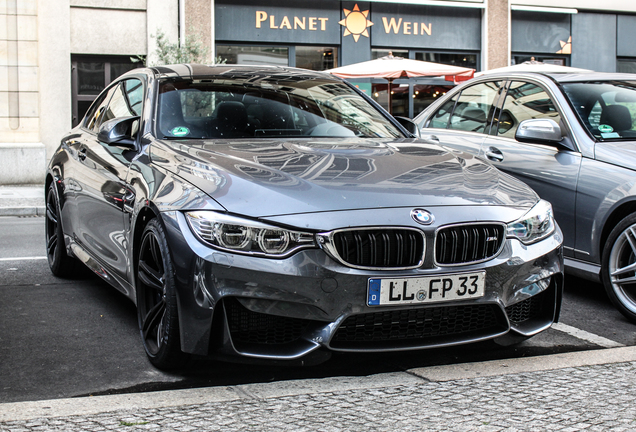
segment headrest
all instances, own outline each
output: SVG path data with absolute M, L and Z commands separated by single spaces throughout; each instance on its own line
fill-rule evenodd
M 244 122 L 247 120 L 247 115 L 245 107 L 242 102 L 232 101 L 224 101 L 219 104 L 216 108 L 214 114 L 217 120 L 225 122 L 235 123 Z
M 600 121 L 600 125 L 609 125 L 616 131 L 630 130 L 632 127 L 632 122 L 631 115 L 628 108 L 622 105 L 608 105 L 603 110 L 601 114 Z
M 478 108 L 466 108 L 462 113 L 462 117 L 467 120 L 478 122 L 484 122 L 484 124 L 486 120 L 486 116 L 484 111 Z

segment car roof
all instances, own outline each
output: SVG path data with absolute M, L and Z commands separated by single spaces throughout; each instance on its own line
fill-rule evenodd
M 280 66 L 260 65 L 249 65 L 219 64 L 215 65 L 193 64 L 175 64 L 150 67 L 157 78 L 181 78 L 185 79 L 192 78 L 220 77 L 218 76 L 237 78 L 241 76 L 280 77 L 286 79 L 297 79 L 301 80 L 322 78 L 323 79 L 331 79 L 338 82 L 340 79 L 328 73 L 297 68 Z
M 562 83 L 571 82 L 609 81 L 636 81 L 636 74 L 624 73 L 593 72 L 575 73 L 538 72 L 537 72 L 496 72 L 482 75 L 479 80 L 496 78 L 509 79 L 535 78 L 544 79 L 547 77 L 554 81 Z

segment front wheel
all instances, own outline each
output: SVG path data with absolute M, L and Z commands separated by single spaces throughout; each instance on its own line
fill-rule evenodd
M 69 277 L 77 268 L 78 261 L 74 258 L 69 256 L 66 251 L 61 218 L 61 208 L 59 204 L 55 183 L 52 182 L 47 189 L 46 194 L 46 212 L 45 233 L 47 256 L 49 266 L 51 271 L 55 276 L 62 277 Z
M 153 365 L 160 369 L 168 370 L 181 367 L 187 359 L 187 355 L 181 351 L 178 321 L 178 311 L 174 279 L 174 272 L 164 229 L 158 219 L 153 219 L 147 224 L 142 235 L 138 257 L 136 281 L 138 318 L 141 336 L 147 356 Z
M 608 296 L 618 310 L 631 321 L 636 322 L 636 214 L 631 214 L 622 220 L 611 232 L 604 246 L 602 257 L 602 280 Z

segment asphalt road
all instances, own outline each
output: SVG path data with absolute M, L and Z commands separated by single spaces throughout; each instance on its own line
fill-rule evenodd
M 141 344 L 134 305 L 114 289 L 87 271 L 71 279 L 58 279 L 50 273 L 45 257 L 44 240 L 44 218 L 0 217 L 0 402 L 28 401 L 92 395 L 277 381 L 308 378 L 368 375 L 434 365 L 522 357 L 636 344 L 636 327 L 611 306 L 600 285 L 570 277 L 566 277 L 566 290 L 560 323 L 551 329 L 514 347 L 500 347 L 488 342 L 452 348 L 385 354 L 336 354 L 327 362 L 317 366 L 249 365 L 198 359 L 185 371 L 178 373 L 164 373 L 152 367 L 146 358 Z

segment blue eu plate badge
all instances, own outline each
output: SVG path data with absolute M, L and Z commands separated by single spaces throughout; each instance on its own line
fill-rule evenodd
M 380 305 L 380 297 L 381 283 L 381 279 L 370 279 L 368 287 L 368 305 Z

